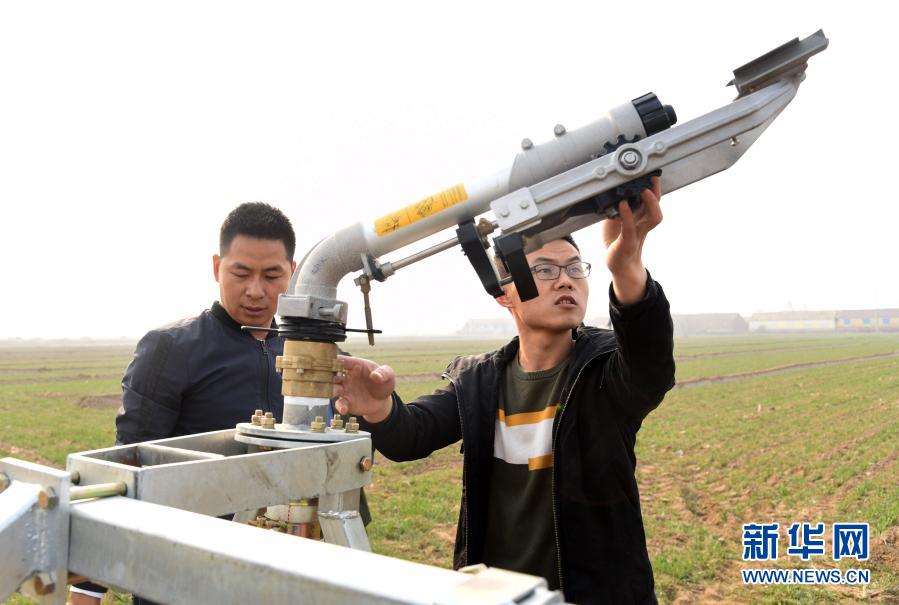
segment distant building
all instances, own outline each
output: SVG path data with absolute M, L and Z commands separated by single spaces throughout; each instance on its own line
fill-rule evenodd
M 674 333 L 676 337 L 707 335 L 743 334 L 749 331 L 749 325 L 743 317 L 736 313 L 712 313 L 710 314 L 687 314 L 673 315 Z
M 756 313 L 751 316 L 749 322 L 749 332 L 831 332 L 835 331 L 836 311 L 781 311 L 777 312 Z
M 481 339 L 504 338 L 511 338 L 517 334 L 514 323 L 511 318 L 481 318 L 467 320 L 462 329 L 457 332 L 457 335 L 463 338 L 476 338 Z
M 862 332 L 885 331 L 899 331 L 899 309 L 873 309 L 871 310 L 855 310 L 837 311 L 835 317 L 835 327 L 837 331 L 858 331 Z

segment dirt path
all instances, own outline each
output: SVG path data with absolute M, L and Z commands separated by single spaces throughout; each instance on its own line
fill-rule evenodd
M 685 388 L 699 386 L 706 384 L 732 381 L 764 375 L 781 373 L 798 370 L 822 367 L 866 360 L 899 356 L 899 351 L 883 353 L 822 361 L 792 364 L 759 370 L 725 375 L 679 380 L 675 388 Z M 440 380 L 441 373 L 421 373 L 417 374 L 409 374 L 398 376 L 397 383 L 402 384 L 426 382 Z
M 860 356 L 815 362 L 792 364 L 759 370 L 717 376 L 680 380 L 674 388 L 688 388 L 712 383 L 729 382 L 758 376 L 783 373 L 791 371 L 838 365 L 859 361 L 893 357 L 899 356 L 899 351 L 887 353 L 882 353 L 865 356 Z

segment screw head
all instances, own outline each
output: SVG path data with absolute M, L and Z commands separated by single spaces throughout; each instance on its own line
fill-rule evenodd
M 51 487 L 47 487 L 40 492 L 38 498 L 38 503 L 41 509 L 52 509 L 57 506 L 59 499 L 55 492 Z
M 499 212 L 500 216 L 505 218 L 509 216 L 510 215 L 510 211 L 506 208 L 502 208 Z
M 623 151 L 619 158 L 619 161 L 622 166 L 628 169 L 636 168 L 640 163 L 642 159 L 641 153 L 634 149 L 630 149 Z
M 365 472 L 369 471 L 372 467 L 372 459 L 366 456 L 362 458 L 359 462 L 359 467 L 361 471 Z
M 524 138 L 521 142 L 521 146 L 523 150 L 528 150 L 532 148 L 533 146 L 533 142 L 528 138 Z
M 561 124 L 557 124 L 554 128 L 554 134 L 557 136 L 561 136 L 565 134 L 566 132 L 565 126 Z
M 528 208 L 530 204 L 528 200 L 521 200 L 519 204 L 520 208 L 524 209 Z

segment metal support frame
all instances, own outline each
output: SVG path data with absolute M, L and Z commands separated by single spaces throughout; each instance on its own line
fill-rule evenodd
M 235 440 L 236 428 L 133 445 L 101 449 L 70 455 L 67 469 L 79 472 L 83 483 L 124 482 L 128 488 L 128 496 L 136 499 L 213 516 L 220 516 L 306 498 L 334 496 L 363 487 L 371 482 L 371 471 L 362 470 L 358 462 L 371 454 L 371 440 L 365 432 L 355 439 L 333 442 L 296 442 L 293 448 L 262 452 L 248 453 L 248 446 Z
M 185 511 L 126 498 L 111 498 L 77 504 L 72 507 L 70 565 L 72 571 L 168 604 L 219 605 L 223 603 L 284 603 L 361 604 L 439 603 L 449 605 L 468 603 L 505 603 L 540 604 L 561 602 L 561 595 L 547 591 L 543 579 L 494 569 L 484 578 L 438 568 L 259 529 Z
M 16 588 L 43 605 L 63 605 L 66 600 L 67 558 L 69 547 L 69 499 L 70 473 L 28 462 L 5 457 L 0 462 L 0 473 L 6 477 L 7 488 L 0 493 L 0 599 Z
M 234 439 L 240 428 L 70 454 L 67 472 L 13 459 L 0 460 L 4 489 L 0 496 L 0 600 L 18 588 L 41 603 L 63 605 L 68 571 L 162 603 L 212 605 L 228 602 L 370 604 L 428 603 L 452 605 L 467 603 L 518 603 L 534 605 L 563 602 L 560 593 L 548 590 L 542 578 L 494 569 L 472 575 L 372 554 L 359 512 L 360 488 L 370 482 L 371 441 L 367 433 L 334 435 L 340 441 L 295 441 L 286 449 L 266 451 Z M 320 522 L 327 544 L 215 518 L 225 514 L 317 496 Z M 77 472 L 83 497 L 125 491 L 127 495 L 70 501 L 69 482 Z

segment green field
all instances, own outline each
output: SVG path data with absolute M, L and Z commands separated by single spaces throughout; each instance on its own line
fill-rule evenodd
M 646 420 L 638 438 L 638 473 L 644 517 L 659 599 L 664 603 L 754 603 L 899 602 L 899 334 L 837 335 L 770 335 L 690 338 L 676 342 L 678 386 Z M 32 345 L 0 344 L 0 454 L 63 467 L 67 453 L 111 445 L 121 374 L 131 355 L 130 345 Z M 450 566 L 461 488 L 461 458 L 457 444 L 420 461 L 396 464 L 378 457 L 373 485 L 367 490 L 374 520 L 368 528 L 374 551 L 440 566 Z M 872 574 L 868 587 L 745 587 L 741 581 L 742 523 L 780 522 L 782 552 L 785 548 L 785 527 L 795 521 L 820 522 L 869 521 L 871 560 L 834 563 L 828 555 L 803 563 L 799 558 L 781 556 L 777 563 L 753 567 L 868 568 Z M 498 343 L 440 340 L 432 341 L 384 341 L 374 348 L 350 342 L 348 351 L 393 365 L 400 378 L 399 393 L 407 402 L 441 384 L 439 374 L 453 356 L 493 349 Z

